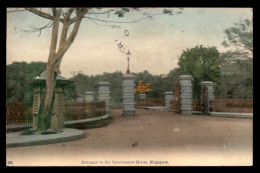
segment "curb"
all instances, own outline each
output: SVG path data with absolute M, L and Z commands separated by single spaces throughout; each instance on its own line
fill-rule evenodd
M 14 142 L 9 142 L 9 144 L 7 140 L 6 144 L 6 148 L 19 147 L 30 146 L 37 145 L 52 144 L 65 142 L 77 140 L 81 139 L 85 137 L 85 132 L 82 130 L 71 129 L 68 131 L 74 131 L 78 134 L 74 135 L 70 135 L 62 137 L 56 137 L 56 138 L 53 136 L 57 136 L 60 134 L 52 134 L 51 138 L 42 139 L 33 141 L 27 140 L 29 141 L 24 141 L 22 135 L 21 137 L 20 132 L 17 132 L 16 138 L 14 135 L 14 138 L 18 139 L 19 137 L 19 140 Z M 66 133 L 65 131 L 64 133 Z M 6 138 L 8 138 L 7 136 Z M 12 138 L 11 136 L 10 138 Z
M 110 115 L 106 115 L 108 114 L 102 116 L 91 118 L 79 120 L 75 120 L 65 121 L 64 124 L 64 128 L 66 125 L 79 124 L 89 122 L 90 122 L 106 119 L 110 117 Z M 6 132 L 8 133 L 13 132 L 17 132 L 28 129 L 34 127 L 30 124 L 23 124 L 21 125 L 6 125 Z
M 109 118 L 110 116 L 106 114 L 106 115 L 101 116 L 92 118 L 84 119 L 80 120 L 76 120 L 66 121 L 64 122 L 64 126 L 67 125 L 75 124 L 79 124 L 87 122 L 91 122 L 105 119 Z
M 242 113 L 226 112 L 209 112 L 209 115 L 208 116 L 223 117 L 238 118 L 253 118 L 253 114 L 251 113 Z M 200 111 L 192 111 L 192 114 L 199 115 L 201 115 L 202 112 Z

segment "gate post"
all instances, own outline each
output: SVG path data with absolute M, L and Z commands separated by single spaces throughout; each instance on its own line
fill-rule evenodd
M 122 79 L 123 79 L 122 83 L 123 91 L 122 89 L 123 105 L 123 116 L 131 116 L 135 115 L 135 100 L 134 89 L 135 85 L 134 80 L 135 80 L 135 76 L 130 74 L 125 74 Z
M 165 106 L 166 108 L 170 108 L 170 101 L 173 100 L 174 100 L 174 92 L 170 91 L 164 93 L 165 95 Z
M 83 100 L 83 95 L 81 94 L 77 94 L 76 97 L 76 102 L 83 102 L 84 98 Z
M 181 101 L 181 114 L 192 114 L 192 85 L 193 77 L 188 75 L 183 75 L 178 78 L 181 88 L 181 97 L 180 95 Z
M 98 100 L 104 100 L 106 103 L 106 114 L 109 115 L 110 115 L 110 83 L 108 82 L 99 82 L 98 86 L 99 85 L 98 95 L 99 93 L 98 98 Z
M 201 103 L 201 107 L 202 113 L 204 109 L 205 110 L 207 111 L 205 112 L 203 113 L 207 113 L 206 114 L 210 111 L 212 111 L 213 107 L 213 101 L 215 97 L 214 93 L 214 89 L 215 83 L 214 83 L 211 81 L 204 81 L 200 83 L 201 87 L 201 98 L 200 96 Z M 208 93 L 205 93 L 206 92 Z M 208 98 L 205 98 L 206 97 Z
M 85 101 L 89 102 L 87 101 L 93 101 L 94 99 L 94 92 L 90 91 L 86 91 L 85 94 Z

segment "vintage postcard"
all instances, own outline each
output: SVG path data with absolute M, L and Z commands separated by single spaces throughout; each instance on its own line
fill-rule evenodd
M 117 8 L 54 8 L 7 8 L 6 57 L 6 166 L 118 166 L 253 166 L 253 8 L 131 8 L 127 7 Z

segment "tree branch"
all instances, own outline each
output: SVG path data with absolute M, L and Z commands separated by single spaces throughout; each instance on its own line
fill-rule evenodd
M 57 53 L 56 59 L 55 62 L 56 63 L 55 68 L 57 71 L 58 72 L 59 72 L 59 68 L 61 60 L 63 57 L 65 53 L 71 45 L 73 42 L 78 32 L 80 24 L 83 18 L 83 17 L 85 14 L 89 9 L 90 8 L 79 8 L 81 9 L 77 9 L 77 17 L 76 15 L 77 20 L 71 33 L 69 37 L 65 43 L 64 43 L 62 47 L 60 47 Z
M 102 26 L 108 26 L 109 28 L 109 26 L 113 28 L 117 27 L 120 28 L 120 26 L 114 25 L 106 25 L 108 24 L 103 25 L 98 23 L 91 19 L 89 19 L 89 20 L 97 25 Z M 97 15 L 95 13 L 91 13 L 95 15 L 97 19 L 99 19 Z M 91 15 L 89 12 L 88 15 L 90 14 Z
M 63 49 L 66 44 L 67 35 L 70 24 L 70 21 L 69 20 L 72 13 L 75 9 L 74 8 L 70 8 L 65 15 L 63 25 L 60 41 L 59 48 L 59 50 Z M 54 69 L 57 74 L 61 73 L 60 72 L 59 68 L 61 63 L 61 61 L 63 57 L 63 54 L 62 56 L 58 58 L 58 61 L 57 59 L 55 65 Z
M 56 16 L 57 10 L 56 8 L 51 8 L 52 10 L 53 16 Z
M 114 25 L 103 25 L 98 23 L 91 19 L 89 19 L 90 21 L 100 26 L 106 26 L 114 28 L 116 27 L 120 28 L 120 26 Z
M 69 19 L 70 21 L 70 17 L 72 13 L 75 9 L 73 8 L 71 8 L 66 12 L 63 24 L 63 27 L 61 35 L 60 43 L 59 47 L 64 47 L 62 46 L 66 43 L 67 35 L 70 24 Z
M 44 29 L 49 28 L 52 26 L 53 22 L 54 21 L 50 21 L 49 23 L 41 27 L 31 26 L 30 25 L 31 31 L 30 29 L 15 28 L 15 31 L 17 29 L 21 32 L 24 32 L 30 34 L 35 32 L 39 32 L 39 37 L 41 35 L 41 31 Z
M 87 8 L 83 9 L 80 9 L 80 10 L 77 16 L 77 20 L 71 33 L 67 41 L 66 42 L 69 46 L 74 40 L 78 32 L 79 27 L 82 19 L 83 19 L 83 17 L 85 14 L 89 9 Z
M 54 20 L 54 16 L 53 16 L 49 14 L 38 10 L 34 8 L 25 8 L 26 10 L 31 12 L 39 16 L 50 20 Z M 60 20 L 63 24 L 64 19 L 60 19 L 59 22 Z M 54 9 L 53 13 L 55 11 Z
M 39 16 L 50 20 L 54 20 L 54 17 L 48 14 L 38 10 L 34 8 L 24 8 L 27 10 Z
M 78 17 L 78 12 L 79 12 L 77 8 L 76 10 L 76 14 L 77 14 L 74 18 L 73 17 L 70 21 L 71 24 L 76 22 Z M 88 12 L 90 8 L 88 8 L 85 12 L 82 17 Z
M 85 16 L 83 17 L 86 18 L 99 21 L 113 23 L 135 23 L 145 19 L 150 18 L 157 15 L 161 15 L 164 13 L 157 13 L 159 14 L 150 15 L 146 17 L 133 21 L 124 22 L 112 21 L 99 19 Z
M 10 11 L 7 11 L 7 13 L 16 12 L 27 11 L 29 10 L 14 10 Z
M 59 9 L 58 8 L 57 13 L 54 19 L 53 23 L 53 27 L 51 41 L 50 49 L 49 60 L 51 60 L 54 56 L 56 52 L 57 42 L 58 33 L 59 23 L 60 18 L 59 18 L 61 11 L 61 9 Z
M 111 10 L 110 10 L 103 12 L 98 13 L 96 12 L 88 12 L 88 14 L 104 14 L 108 13 L 112 11 L 116 11 L 113 9 Z

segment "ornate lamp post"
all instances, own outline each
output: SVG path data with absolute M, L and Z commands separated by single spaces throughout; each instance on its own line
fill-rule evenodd
M 129 63 L 131 52 L 130 54 L 129 49 L 127 53 L 126 52 L 127 57 L 128 65 L 127 69 L 126 74 L 130 74 Z
M 128 67 L 126 72 L 127 73 L 123 75 L 122 82 L 122 88 L 123 86 L 122 93 L 123 102 L 122 104 L 123 112 L 123 116 L 131 116 L 135 115 L 135 97 L 134 92 L 135 82 L 134 84 L 135 76 L 131 74 L 130 75 L 129 62 L 130 58 L 130 54 L 129 49 L 127 53 Z

